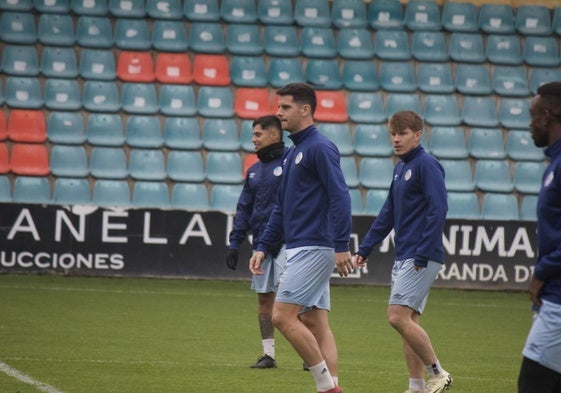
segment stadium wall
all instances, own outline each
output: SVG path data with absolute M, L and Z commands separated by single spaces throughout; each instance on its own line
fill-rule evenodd
M 190 212 L 181 210 L 121 209 L 107 209 L 94 206 L 75 206 L 3 204 L 0 219 L 0 273 L 48 273 L 76 275 L 217 279 L 249 279 L 250 275 L 245 263 L 249 258 L 252 249 L 247 241 L 240 251 L 240 262 L 237 271 L 228 270 L 225 261 L 229 232 L 232 225 L 232 216 L 216 212 Z M 443 237 L 446 251 L 446 265 L 437 278 L 436 286 L 475 289 L 525 290 L 528 286 L 535 261 L 535 222 L 448 220 Z M 345 278 L 333 275 L 333 284 L 348 284 L 388 285 L 394 252 L 391 235 L 371 253 L 368 266 Z M 372 217 L 356 216 L 353 220 L 351 247 L 355 251 L 372 222 Z

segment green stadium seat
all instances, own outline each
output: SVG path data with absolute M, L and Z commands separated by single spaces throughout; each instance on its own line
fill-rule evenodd
M 447 219 L 456 219 L 477 220 L 481 218 L 481 214 L 477 194 L 470 192 L 447 192 L 447 198 L 448 206 Z
M 110 81 L 115 80 L 117 76 L 115 58 L 112 50 L 102 49 L 94 49 L 82 48 L 80 56 L 79 73 L 82 78 L 86 80 L 95 80 Z
M 207 180 L 212 183 L 225 184 L 241 184 L 244 179 L 242 175 L 242 161 L 240 155 L 236 152 L 210 151 L 206 156 L 205 171 L 206 169 Z
M 551 15 L 550 11 L 546 6 L 542 5 L 521 4 L 517 7 L 516 11 L 515 28 L 518 33 L 524 35 L 533 35 L 548 36 L 553 34 Z
M 342 28 L 338 33 L 336 48 L 339 56 L 345 59 L 358 60 L 370 59 L 374 56 L 372 40 L 370 31 L 365 28 Z
M 93 199 L 94 204 L 102 206 L 121 206 L 123 207 L 131 205 L 131 192 L 129 184 L 126 180 L 117 180 L 97 179 L 94 185 L 92 201 Z
M 53 192 L 53 203 L 67 205 L 87 205 L 92 203 L 90 185 L 87 179 L 83 178 L 57 178 L 54 183 Z
M 433 155 L 440 159 L 463 159 L 468 158 L 469 153 L 467 148 L 465 135 L 463 128 L 451 126 L 435 126 L 431 128 L 430 137 L 430 150 Z
M 364 205 L 362 195 L 360 189 L 356 188 L 351 188 L 350 187 L 349 192 L 351 199 L 351 212 L 353 216 L 362 215 L 364 214 Z
M 183 17 L 183 10 L 181 0 L 146 0 L 146 11 L 149 16 L 154 19 L 159 19 L 167 21 L 174 20 L 181 20 Z
M 298 32 L 296 27 L 289 25 L 285 26 L 271 25 L 266 25 L 264 28 L 264 36 L 263 43 L 265 53 L 271 56 L 278 56 L 283 58 L 290 57 L 299 56 L 301 51 L 301 46 Z
M 52 13 L 65 14 L 69 13 L 71 8 L 69 0 L 34 0 L 34 7 L 37 12 L 42 14 L 47 13 Z
M 13 108 L 38 109 L 42 107 L 44 103 L 44 101 L 41 93 L 40 82 L 38 78 L 30 77 L 21 77 L 11 76 L 6 79 L 5 90 L 5 101 L 8 106 Z
M 432 94 L 449 94 L 455 92 L 455 86 L 452 78 L 452 74 L 450 64 L 446 62 L 440 63 L 433 63 L 423 62 L 418 65 L 417 80 L 418 87 L 423 93 Z
M 171 149 L 199 150 L 203 145 L 196 117 L 167 117 L 164 126 L 164 142 L 165 146 Z
M 371 189 L 367 191 L 365 199 L 365 207 L 364 212 L 366 215 L 370 215 L 377 216 L 381 210 L 387 198 L 388 191 L 384 189 Z
M 487 60 L 493 64 L 508 65 L 518 65 L 522 64 L 522 53 L 520 41 L 517 35 L 504 35 L 492 34 L 487 37 L 486 50 L 485 55 Z
M 529 67 L 529 87 L 532 94 L 537 94 L 538 87 L 545 83 L 553 81 L 557 81 L 561 80 L 561 69 L 557 68 L 541 67 Z
M 7 11 L 31 11 L 33 7 L 33 0 L 2 0 L 0 3 L 0 9 L 2 12 Z
M 61 46 L 70 46 L 74 45 L 76 37 L 75 36 L 74 26 L 72 16 L 68 14 L 48 14 L 44 13 L 40 15 L 38 25 L 37 34 L 39 42 L 44 45 Z
M 199 53 L 220 54 L 226 52 L 226 47 L 225 38 L 223 33 L 221 24 L 209 22 L 205 23 L 201 22 L 193 22 L 191 24 L 188 36 L 189 38 L 189 46 L 193 52 Z
M 144 18 L 146 15 L 146 6 L 144 0 L 131 0 L 127 1 L 117 0 L 108 0 L 109 11 L 112 16 L 116 18 Z
M 76 54 L 73 48 L 67 48 L 45 47 L 42 52 L 41 59 L 40 70 L 42 75 L 48 78 L 68 78 L 72 79 L 78 77 L 78 63 Z M 83 48 L 82 52 L 86 50 Z
M 14 181 L 12 199 L 14 203 L 45 204 L 50 204 L 52 201 L 51 189 L 48 177 L 38 176 L 17 176 Z
M 502 96 L 525 97 L 530 94 L 528 83 L 528 79 L 526 71 L 523 66 L 495 66 L 493 70 L 492 83 L 493 92 Z
M 71 9 L 76 15 L 81 16 L 85 15 L 88 16 L 106 16 L 109 11 L 107 0 L 71 0 Z
M 545 162 L 530 162 L 520 161 L 515 163 L 513 177 L 514 189 L 520 193 L 525 194 L 538 194 L 541 188 L 543 175 L 547 166 Z
M 48 139 L 51 143 L 60 144 L 82 145 L 86 140 L 86 134 L 83 119 L 80 112 L 72 111 L 52 111 L 49 116 L 46 127 Z
M 212 186 L 210 198 L 210 209 L 215 211 L 219 211 L 230 214 L 235 213 L 238 200 L 242 189 L 242 185 L 220 184 L 216 184 Z
M 419 95 L 415 94 L 395 93 L 390 93 L 386 95 L 386 114 L 389 119 L 395 113 L 399 111 L 406 110 L 411 110 L 421 114 L 421 104 L 420 100 Z
M 509 158 L 516 161 L 544 161 L 545 159 L 544 149 L 536 147 L 529 131 L 527 130 L 510 130 L 507 134 L 506 151 Z
M 405 21 L 404 8 L 399 0 L 380 0 L 376 1 L 371 1 L 368 8 L 367 18 L 370 26 L 373 30 L 390 29 L 402 29 L 405 25 Z
M 230 0 L 221 2 L 220 13 L 222 20 L 229 24 L 242 23 L 252 24 L 257 22 L 257 10 L 254 0 Z
M 342 156 L 340 162 L 341 167 L 347 186 L 351 188 L 359 187 L 359 181 L 356 160 L 354 156 Z
M 189 21 L 194 22 L 215 22 L 219 21 L 220 17 L 220 11 L 218 3 L 218 0 L 185 0 L 183 10 L 184 14 Z
M 139 148 L 161 148 L 164 144 L 164 140 L 159 117 L 150 115 L 129 115 L 126 121 L 125 132 L 126 144 L 132 147 Z
M 448 1 L 443 3 L 441 22 L 443 28 L 449 32 L 477 32 L 479 28 L 478 13 L 477 7 L 472 2 L 454 2 Z
M 134 19 L 118 18 L 115 23 L 114 41 L 117 48 L 124 50 L 138 51 L 149 50 L 152 45 L 148 23 L 146 19 Z
M 508 129 L 524 129 L 529 127 L 530 119 L 529 109 L 530 107 L 530 100 L 523 98 L 501 98 L 499 105 L 499 121 L 502 126 Z
M 554 36 L 526 36 L 523 48 L 523 59 L 526 64 L 530 66 L 547 67 L 557 67 L 560 62 L 558 45 Z
M 34 15 L 29 12 L 3 12 L 0 17 L 0 40 L 5 43 L 22 44 L 34 44 L 37 39 L 37 33 L 35 25 Z
M 333 58 L 337 56 L 337 49 L 333 29 L 326 27 L 303 27 L 301 31 L 301 51 L 304 56 L 310 58 Z
M 295 0 L 294 17 L 295 21 L 298 25 L 306 27 L 308 26 L 319 27 L 329 27 L 332 22 L 329 4 L 329 2 L 324 0 Z
M 508 162 L 501 160 L 497 160 L 479 159 L 476 163 L 474 174 L 475 184 L 477 189 L 486 192 L 510 193 L 514 190 L 514 186 Z
M 294 23 L 294 19 L 292 2 L 285 2 L 277 0 L 261 0 L 258 2 L 257 15 L 259 20 L 264 26 L 277 25 L 291 25 Z
M 61 110 L 65 111 L 81 109 L 82 104 L 81 101 L 81 95 L 79 83 L 76 79 L 46 79 L 44 86 L 44 103 L 45 107 L 51 110 Z
M 446 43 L 444 33 L 440 31 L 414 31 L 411 47 L 411 53 L 414 58 L 419 61 L 434 62 L 444 62 L 448 60 L 448 50 L 446 47 Z
M 147 83 L 122 83 L 121 107 L 126 113 L 133 114 L 156 114 L 159 110 L 159 105 L 155 85 Z
M 114 43 L 114 39 L 111 21 L 108 17 L 96 16 L 79 16 L 76 29 L 76 41 L 79 46 L 89 48 L 108 49 L 112 47 Z
M 346 60 L 343 64 L 343 71 L 342 78 L 344 87 L 352 91 L 374 92 L 380 88 L 378 74 L 376 64 L 371 60 Z
M 232 23 L 227 25 L 226 40 L 226 47 L 229 52 L 234 55 L 242 55 L 255 56 L 263 54 L 263 46 L 259 26 L 255 24 L 236 24 Z
M 85 109 L 91 112 L 115 112 L 120 111 L 121 107 L 117 85 L 113 82 L 105 81 L 94 81 L 86 80 L 83 86 L 83 91 L 82 102 Z
M 167 168 L 168 177 L 175 182 L 191 182 L 195 183 L 204 181 L 206 177 L 203 162 L 203 158 L 200 151 L 170 150 L 168 155 Z
M 499 125 L 498 121 L 495 97 L 469 96 L 465 96 L 463 99 L 461 114 L 462 121 L 469 126 L 476 127 L 496 127 Z
M 189 85 L 162 85 L 160 88 L 160 93 L 159 104 L 160 110 L 163 114 L 171 116 L 195 116 L 197 111 L 193 86 Z
M 474 177 L 470 162 L 465 159 L 440 159 L 440 163 L 445 171 L 445 183 L 447 191 L 458 192 L 466 192 L 475 190 L 475 184 Z
M 12 200 L 12 194 L 10 181 L 8 177 L 6 176 L 0 176 L 0 202 L 11 202 Z
M 240 141 L 236 122 L 232 119 L 217 119 L 207 118 L 202 125 L 202 135 L 203 147 L 208 150 L 217 151 L 229 151 L 233 152 L 239 150 L 240 146 Z
M 525 221 L 537 221 L 537 203 L 538 197 L 535 195 L 523 195 L 520 210 L 520 220 Z
M 136 181 L 134 184 L 132 194 L 132 205 L 136 207 L 150 208 L 165 209 L 169 207 L 170 203 L 170 197 L 167 183 L 162 181 Z
M 482 35 L 478 33 L 467 33 L 453 32 L 450 37 L 449 46 L 449 58 L 454 61 L 460 63 L 482 63 L 486 60 L 485 55 L 483 39 Z
M 488 128 L 480 128 L 472 127 L 469 134 L 468 147 L 469 155 L 477 159 L 490 159 L 494 160 L 506 158 L 505 144 L 502 131 L 500 129 Z
M 265 60 L 263 56 L 235 56 L 231 58 L 230 77 L 233 84 L 237 86 L 252 87 L 266 87 L 268 83 Z
M 360 28 L 358 29 L 366 28 L 368 23 L 367 18 L 367 7 L 365 2 L 361 0 L 334 0 L 332 3 L 331 15 L 332 23 L 335 27 L 340 29 L 349 28 Z
M 125 136 L 123 132 L 123 126 L 120 114 L 106 113 L 91 113 L 88 117 L 86 134 L 87 132 L 87 140 L 89 144 L 100 146 L 122 146 L 125 141 Z
M 411 56 L 408 37 L 406 30 L 387 30 L 383 29 L 376 32 L 374 44 L 374 52 L 375 56 L 383 60 L 387 60 L 402 61 L 409 60 Z
M 127 161 L 124 149 L 121 147 L 106 147 L 94 146 L 90 154 L 90 172 L 93 177 L 104 179 L 125 179 L 129 174 L 127 166 Z
M 383 101 L 381 93 L 357 92 L 351 92 L 348 97 L 348 115 L 353 122 L 360 123 L 382 123 L 387 119 L 385 114 Z
M 482 4 L 479 9 L 479 27 L 484 33 L 491 34 L 511 34 L 515 33 L 515 19 L 513 7 L 509 4 L 502 4 L 488 3 L 486 4 Z
M 130 150 L 129 163 L 129 173 L 132 178 L 136 180 L 144 180 L 151 181 L 164 180 L 167 176 L 166 165 L 164 155 L 162 149 L 142 149 L 134 148 Z
M 318 131 L 329 138 L 337 147 L 340 154 L 344 156 L 348 155 L 352 155 L 354 153 L 354 149 L 352 141 L 351 132 L 350 128 L 348 123 L 318 123 Z
M 436 2 L 432 1 L 417 0 L 406 3 L 405 24 L 408 29 L 414 31 L 422 30 L 437 31 L 441 30 L 440 10 L 439 6 Z
M 89 172 L 86 151 L 84 146 L 62 145 L 53 145 L 51 149 L 50 158 L 50 166 L 52 174 L 59 177 L 84 177 L 88 176 Z
M 175 183 L 172 188 L 171 205 L 172 208 L 194 211 L 205 211 L 210 209 L 208 191 L 204 183 Z
M 7 45 L 3 47 L 1 67 L 2 72 L 8 75 L 21 76 L 37 76 L 40 70 L 37 52 L 34 46 L 24 45 Z
M 481 208 L 481 215 L 484 220 L 494 220 L 507 221 L 512 220 L 516 221 L 519 220 L 519 211 L 518 202 L 515 195 L 513 194 L 486 193 L 483 197 Z
M 333 59 L 308 59 L 304 73 L 306 81 L 314 86 L 314 88 L 324 90 L 338 90 L 342 88 L 342 78 L 337 60 Z
M 457 91 L 463 95 L 486 95 L 491 94 L 492 90 L 491 85 L 491 78 L 489 70 L 486 65 L 480 64 L 458 64 L 456 69 L 455 84 Z
M 233 97 L 229 87 L 203 86 L 199 90 L 197 100 L 197 110 L 199 115 L 206 117 L 218 117 L 225 118 L 234 116 L 233 101 Z
M 385 61 L 381 63 L 380 72 L 380 84 L 383 90 L 388 92 L 405 93 L 414 93 L 417 89 L 417 85 L 415 72 L 413 62 L 393 62 Z
M 284 86 L 289 83 L 296 82 L 304 82 L 305 80 L 300 59 L 296 58 L 282 58 L 274 57 L 270 59 L 268 74 L 268 80 L 270 85 L 275 88 L 279 88 Z
M 393 147 L 390 141 L 389 133 L 386 125 L 378 124 L 358 124 L 355 129 L 354 142 L 354 147 L 355 153 L 361 157 L 377 156 L 380 157 L 390 157 L 394 152 Z
M 175 20 L 155 20 L 153 23 L 151 37 L 153 47 L 159 52 L 176 52 L 183 53 L 187 51 L 189 42 L 188 40 L 186 26 L 184 22 Z
M 393 176 L 394 163 L 392 157 L 364 157 L 360 159 L 359 168 L 359 181 L 360 185 L 368 189 L 374 188 L 388 190 L 391 183 Z

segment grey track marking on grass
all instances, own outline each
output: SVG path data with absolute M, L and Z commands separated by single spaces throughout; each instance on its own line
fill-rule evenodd
M 22 382 L 34 386 L 39 390 L 43 392 L 50 393 L 65 393 L 56 388 L 45 383 L 38 381 L 1 361 L 0 362 L 0 372 L 1 372 Z

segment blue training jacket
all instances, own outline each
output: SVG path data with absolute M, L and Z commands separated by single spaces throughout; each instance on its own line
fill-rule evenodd
M 540 280 L 544 281 L 541 298 L 561 305 L 561 140 L 559 140 L 544 151 L 551 161 L 544 173 L 542 184 L 539 194 L 537 206 L 537 226 L 538 256 L 534 272 L 535 276 Z
M 281 181 L 283 172 L 282 164 L 283 158 L 286 154 L 289 148 L 284 148 L 282 154 L 269 161 L 258 161 L 248 168 L 244 185 L 237 204 L 236 216 L 233 224 L 233 228 L 229 236 L 230 244 L 229 249 L 238 249 L 245 239 L 250 230 L 253 235 L 253 249 L 257 245 L 273 209 L 276 199 L 277 191 Z
M 426 152 L 421 145 L 404 155 L 394 169 L 393 177 L 388 196 L 378 216 L 363 239 L 357 253 L 364 258 L 368 257 L 374 246 L 381 242 L 394 228 L 395 232 L 395 246 L 396 260 L 414 258 L 416 265 L 426 267 L 429 259 L 439 263 L 444 263 L 444 251 L 442 237 L 447 211 L 447 193 L 444 180 L 444 170 L 436 158 Z
M 322 246 L 334 248 L 336 252 L 349 251 L 349 244 L 352 218 L 350 196 L 340 164 L 339 151 L 335 145 L 313 125 L 288 137 L 295 143 L 290 149 L 283 164 L 284 172 L 278 194 L 278 198 L 265 231 L 256 250 L 270 252 L 283 233 L 287 249 L 309 246 Z

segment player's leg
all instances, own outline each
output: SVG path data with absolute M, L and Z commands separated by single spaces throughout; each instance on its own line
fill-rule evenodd
M 533 360 L 524 357 L 522 363 L 518 380 L 518 393 L 561 393 L 561 374 L 541 365 Z
M 406 340 L 402 338 L 403 351 L 409 375 L 409 384 L 407 393 L 425 392 L 425 367 L 424 363 L 409 345 Z M 412 318 L 415 323 L 419 323 L 419 313 L 412 313 Z

